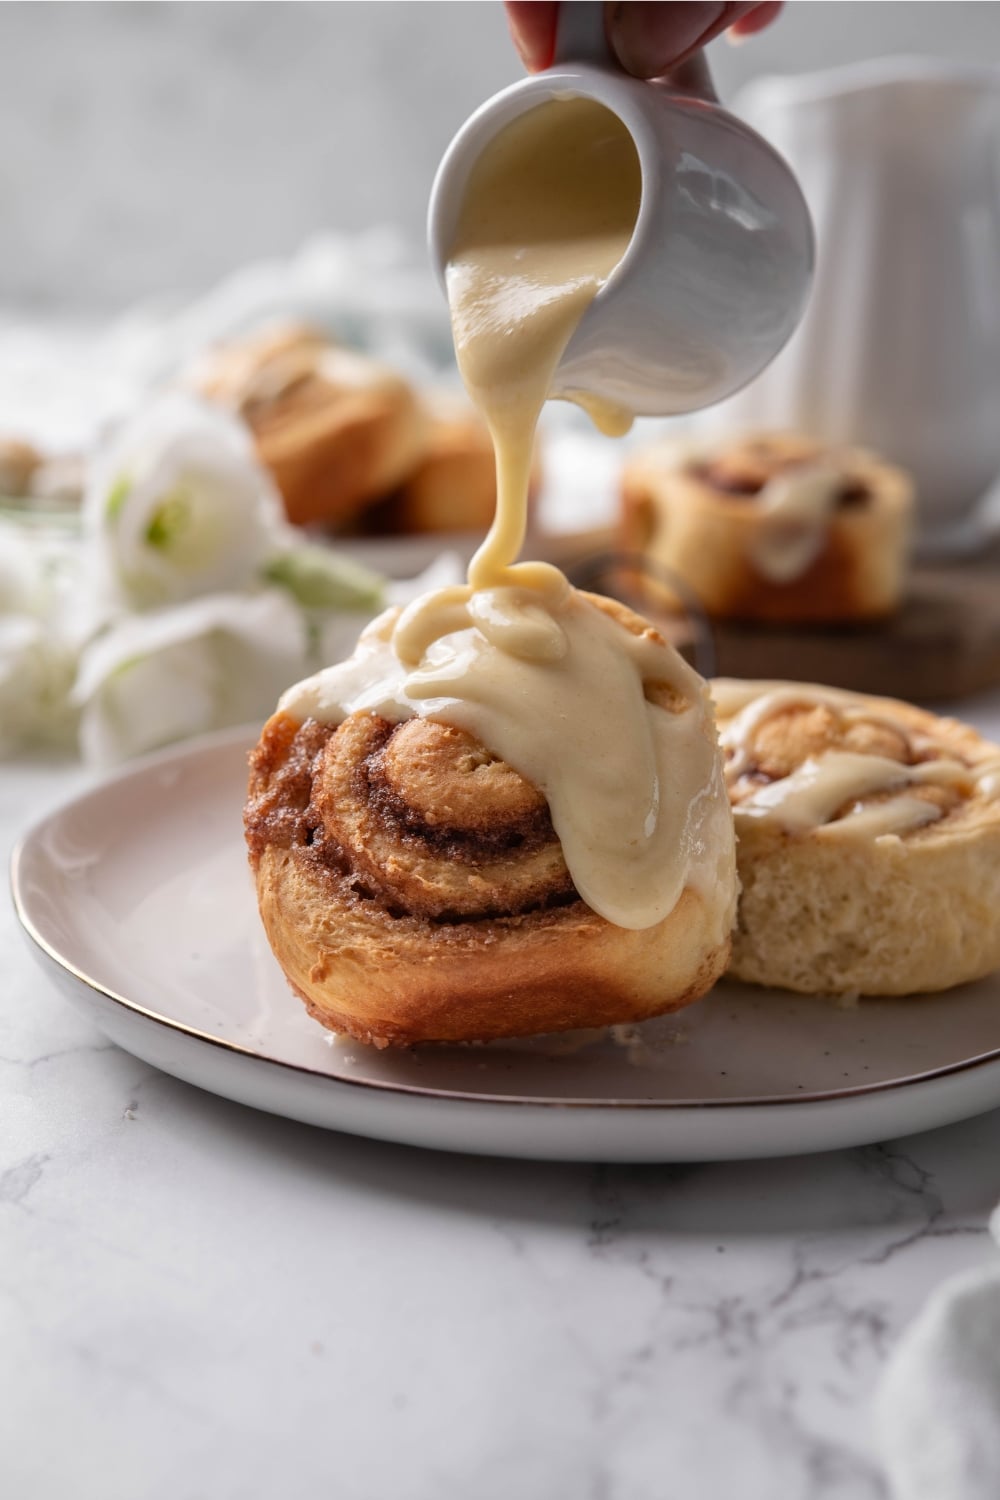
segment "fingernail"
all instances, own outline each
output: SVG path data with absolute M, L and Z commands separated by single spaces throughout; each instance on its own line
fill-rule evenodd
M 547 50 L 535 45 L 530 39 L 518 34 L 513 34 L 514 44 L 522 63 L 527 71 L 532 72 L 542 71 L 548 63 Z

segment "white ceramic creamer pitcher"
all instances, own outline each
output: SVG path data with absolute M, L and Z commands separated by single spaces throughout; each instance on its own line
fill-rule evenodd
M 604 38 L 603 5 L 591 0 L 565 0 L 561 6 L 556 61 L 550 69 L 519 82 L 488 101 L 462 127 L 443 158 L 432 191 L 428 220 L 431 256 L 442 281 L 469 175 L 481 150 L 506 124 L 532 108 L 559 98 L 584 97 L 603 105 L 621 120 L 635 142 L 642 175 L 641 200 L 635 230 L 624 256 L 582 317 L 555 372 L 552 395 L 586 392 L 639 415 L 672 415 L 694 411 L 730 396 L 761 370 L 789 338 L 798 321 L 809 290 L 813 261 L 813 232 L 801 192 L 787 164 L 761 137 L 722 108 L 711 94 L 706 71 L 687 70 L 691 87 L 640 81 L 624 73 L 611 59 Z
M 1000 69 L 902 58 L 879 60 L 810 76 L 763 79 L 751 85 L 736 102 L 736 110 L 775 145 L 795 167 L 817 226 L 818 260 L 813 294 L 802 324 L 783 353 L 757 381 L 712 416 L 730 428 L 800 428 L 835 442 L 867 444 L 912 471 L 917 484 L 918 540 L 924 552 L 958 552 L 979 546 L 1000 515 Z

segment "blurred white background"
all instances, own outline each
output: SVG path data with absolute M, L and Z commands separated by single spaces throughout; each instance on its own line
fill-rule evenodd
M 419 243 L 428 190 L 436 163 L 455 128 L 484 97 L 521 75 L 498 0 L 459 0 L 455 3 L 295 3 L 3 4 L 0 8 L 0 201 L 2 208 L 0 304 L 27 314 L 112 311 L 160 291 L 198 292 L 247 259 L 292 252 L 312 231 L 395 223 Z M 743 81 L 759 73 L 809 70 L 872 55 L 914 51 L 982 62 L 1000 60 L 1000 4 L 807 3 L 794 0 L 771 30 L 738 48 L 718 42 L 711 49 L 719 93 L 728 100 Z

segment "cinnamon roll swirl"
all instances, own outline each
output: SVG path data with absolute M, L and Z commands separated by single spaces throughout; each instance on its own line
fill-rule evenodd
M 742 887 L 730 971 L 740 979 L 809 993 L 895 995 L 940 990 L 981 976 L 1000 966 L 1000 750 L 967 726 L 897 701 L 804 684 L 718 680 L 712 685 L 738 839 L 738 866 Z
M 836 623 L 874 619 L 889 615 L 899 606 L 904 585 L 913 497 L 909 477 L 865 450 L 829 447 L 795 433 L 754 436 L 710 449 L 661 444 L 634 454 L 623 475 L 623 539 L 630 550 L 644 551 L 688 582 L 712 616 L 762 622 Z
M 675 785 L 662 788 L 662 818 L 671 832 L 664 911 L 655 892 L 637 893 L 649 906 L 632 927 L 608 919 L 582 898 L 566 857 L 579 860 L 583 833 L 582 873 L 597 892 L 591 901 L 626 900 L 618 880 L 592 879 L 586 844 L 603 836 L 584 810 L 560 839 L 548 799 L 535 783 L 435 702 L 429 718 L 372 683 L 390 658 L 396 612 L 389 612 L 365 632 L 355 659 L 334 670 L 341 712 L 304 718 L 298 704 L 322 705 L 332 691 L 327 685 L 290 698 L 269 721 L 252 756 L 246 830 L 264 927 L 289 983 L 320 1023 L 377 1045 L 480 1040 L 634 1021 L 678 1008 L 700 997 L 725 969 L 736 897 L 732 831 L 708 699 L 694 675 L 643 621 L 617 606 L 576 596 L 560 618 L 585 612 L 584 629 L 609 622 L 663 662 L 663 677 L 639 689 L 642 713 L 665 744 L 691 746 L 686 765 L 667 766 Z M 611 745 L 611 762 L 627 769 L 633 747 L 614 745 L 622 726 L 602 720 L 598 702 L 596 734 Z M 549 661 L 537 669 L 548 684 L 572 669 Z M 523 663 L 514 670 L 529 702 L 532 671 Z M 374 706 L 356 708 L 361 680 Z

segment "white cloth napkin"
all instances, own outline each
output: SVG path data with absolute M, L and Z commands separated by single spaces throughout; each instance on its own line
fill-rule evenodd
M 999 1263 L 950 1279 L 933 1296 L 898 1345 L 885 1374 L 876 1401 L 877 1433 L 894 1500 L 997 1500 L 1000 1495 L 1000 1267 Z M 1000 1206 L 991 1218 L 990 1231 L 1000 1246 Z

